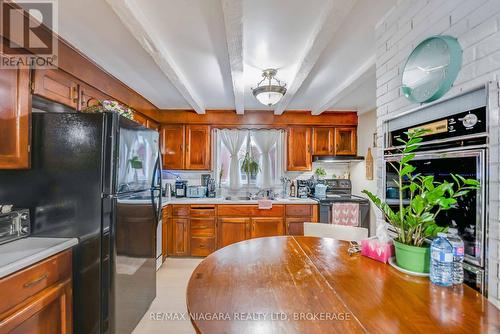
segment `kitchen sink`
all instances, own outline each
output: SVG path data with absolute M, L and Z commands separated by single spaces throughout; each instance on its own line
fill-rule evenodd
M 229 196 L 225 197 L 225 200 L 251 200 L 251 198 L 247 196 Z

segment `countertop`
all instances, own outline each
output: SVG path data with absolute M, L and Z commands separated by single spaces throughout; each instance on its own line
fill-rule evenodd
M 258 200 L 227 200 L 221 197 L 222 198 L 178 198 L 172 197 L 170 200 L 166 197 L 162 197 L 162 207 L 171 204 L 228 204 L 245 205 L 258 204 Z M 282 204 L 319 204 L 316 200 L 308 198 L 304 199 L 300 198 L 291 198 L 283 199 L 279 198 L 271 201 L 274 205 Z M 136 200 L 120 200 L 117 202 L 124 204 L 149 204 L 151 200 L 144 200 L 138 199 Z
M 214 321 L 201 317 L 192 317 L 192 323 L 199 333 L 259 333 L 264 327 L 266 332 L 303 333 L 499 333 L 500 323 L 500 311 L 482 295 L 466 285 L 449 288 L 432 285 L 428 278 L 409 276 L 388 265 L 360 255 L 348 255 L 349 243 L 332 239 L 297 236 L 283 236 L 250 239 L 220 249 L 203 260 L 192 273 L 186 292 L 188 311 L 190 315 L 217 314 L 228 315 L 220 318 L 225 321 Z
M 53 238 L 30 237 L 21 239 L 1 245 L 0 246 L 0 279 L 19 270 L 26 268 L 35 263 L 43 260 L 55 254 L 70 248 L 78 244 L 78 238 Z

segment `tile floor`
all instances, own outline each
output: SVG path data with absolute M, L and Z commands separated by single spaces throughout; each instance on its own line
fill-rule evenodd
M 190 322 L 187 313 L 185 294 L 188 281 L 193 271 L 202 259 L 194 259 L 184 258 L 180 259 L 172 258 L 167 258 L 157 273 L 157 295 L 151 306 L 134 330 L 133 334 L 146 334 L 163 333 L 188 334 L 196 333 Z M 180 318 L 179 314 L 184 314 L 187 318 L 179 320 L 166 319 L 168 316 Z M 156 320 L 152 319 L 156 316 Z

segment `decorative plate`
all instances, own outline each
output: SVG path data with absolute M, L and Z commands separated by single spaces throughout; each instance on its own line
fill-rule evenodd
M 393 267 L 399 271 L 409 275 L 421 277 L 429 277 L 430 274 L 428 273 L 423 273 L 415 272 L 402 268 L 397 265 L 396 259 L 394 256 L 389 259 L 389 264 Z
M 412 52 L 408 58 L 404 67 L 402 78 L 402 92 L 407 99 L 413 102 L 421 103 L 434 101 L 442 97 L 452 86 L 460 70 L 462 62 L 462 49 L 456 38 L 449 36 L 433 36 L 421 42 Z

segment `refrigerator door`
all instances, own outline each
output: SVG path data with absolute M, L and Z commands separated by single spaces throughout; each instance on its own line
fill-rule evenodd
M 159 136 L 158 132 L 144 127 L 120 116 L 119 123 L 118 161 L 117 164 L 117 184 L 116 193 L 126 193 L 149 189 L 156 183 L 154 179 L 155 175 L 155 168 L 159 153 Z
M 114 260 L 112 264 L 113 279 L 112 283 L 113 299 L 113 333 L 130 333 L 146 312 L 156 295 L 156 239 L 157 221 L 155 217 L 156 201 L 152 190 L 118 196 L 115 206 L 116 218 L 114 225 L 115 229 L 112 233 L 113 237 L 112 248 Z

